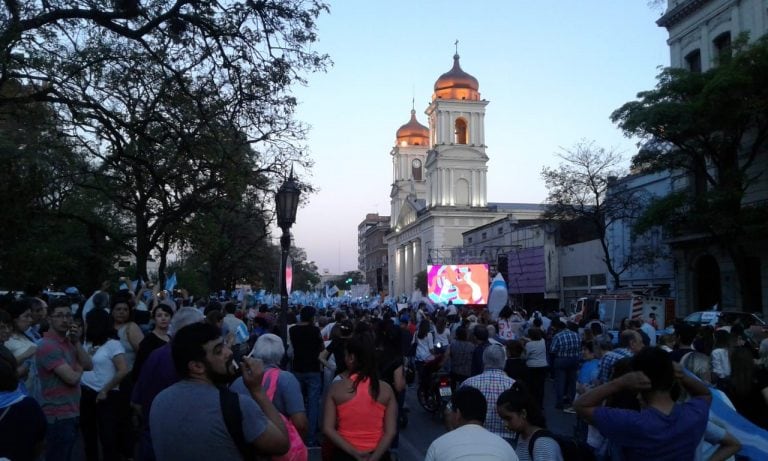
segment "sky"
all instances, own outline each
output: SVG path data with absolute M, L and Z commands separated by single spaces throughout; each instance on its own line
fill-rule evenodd
M 544 166 L 555 167 L 561 162 L 556 154 L 584 139 L 624 153 L 627 161 L 636 150 L 637 140 L 626 138 L 608 118 L 612 112 L 640 92 L 654 87 L 660 67 L 670 64 L 666 30 L 654 24 L 662 12 L 644 0 L 479 0 L 475 1 L 397 0 L 384 1 L 330 0 L 330 13 L 319 17 L 316 51 L 329 54 L 334 64 L 324 73 L 308 75 L 308 85 L 293 90 L 300 103 L 295 117 L 311 127 L 306 142 L 315 166 L 301 177 L 318 189 L 299 210 L 293 230 L 294 245 L 305 249 L 309 260 L 334 274 L 357 269 L 357 227 L 367 213 L 390 214 L 389 192 L 392 181 L 392 151 L 397 128 L 408 122 L 413 99 L 419 122 L 428 125 L 424 111 L 430 102 L 435 80 L 450 69 L 457 39 L 462 69 L 479 80 L 481 97 L 487 100 L 485 127 L 488 161 L 488 202 L 544 203 L 547 191 L 539 174 Z

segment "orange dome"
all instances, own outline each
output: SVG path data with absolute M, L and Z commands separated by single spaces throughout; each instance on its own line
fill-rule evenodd
M 452 69 L 446 73 L 442 74 L 435 83 L 434 90 L 433 99 L 453 99 L 476 100 L 480 99 L 478 79 L 460 69 L 459 55 L 455 54 L 453 58 L 454 62 Z
M 416 111 L 412 109 L 410 121 L 406 124 L 402 125 L 397 131 L 396 136 L 398 145 L 419 145 L 423 146 L 428 145 L 429 136 L 429 132 L 428 128 L 418 122 L 416 118 Z

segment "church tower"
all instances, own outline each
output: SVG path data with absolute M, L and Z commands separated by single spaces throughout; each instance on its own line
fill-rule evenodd
M 396 135 L 396 143 L 391 152 L 393 163 L 393 181 L 390 195 L 391 201 L 391 219 L 390 224 L 393 229 L 396 225 L 398 217 L 406 200 L 424 200 L 426 196 L 426 182 L 425 165 L 427 153 L 429 146 L 429 130 L 416 119 L 416 111 L 412 109 L 410 121 L 398 129 Z
M 487 166 L 488 157 L 485 152 L 484 122 L 485 108 L 489 102 L 480 98 L 478 79 L 460 69 L 459 55 L 455 53 L 452 69 L 439 77 L 434 86 L 432 101 L 426 111 L 429 118 L 430 147 L 425 164 L 427 173 L 426 207 L 430 208 L 441 207 L 480 208 L 487 206 L 486 184 Z

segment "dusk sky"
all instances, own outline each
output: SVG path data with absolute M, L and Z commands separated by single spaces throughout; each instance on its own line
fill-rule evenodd
M 424 111 L 430 101 L 435 80 L 451 67 L 456 39 L 463 69 L 479 80 L 481 97 L 488 100 L 485 131 L 488 148 L 488 202 L 543 203 L 547 193 L 539 174 L 543 166 L 556 166 L 560 161 L 554 154 L 584 139 L 595 140 L 600 146 L 621 150 L 627 159 L 636 151 L 636 140 L 626 138 L 609 120 L 610 113 L 641 91 L 653 88 L 660 66 L 669 65 L 666 30 L 654 24 L 662 12 L 649 6 L 646 0 L 429 1 L 399 0 L 384 2 L 341 0 L 330 2 L 331 13 L 320 17 L 317 51 L 329 54 L 334 63 L 327 73 L 308 76 L 309 86 L 294 89 L 300 103 L 296 116 L 311 127 L 307 143 L 315 165 L 307 179 L 319 189 L 299 211 L 293 229 L 294 245 L 304 248 L 320 269 L 336 273 L 357 269 L 357 226 L 369 212 L 390 215 L 389 193 L 392 180 L 391 152 L 397 129 L 409 120 L 412 97 L 420 123 L 428 125 Z

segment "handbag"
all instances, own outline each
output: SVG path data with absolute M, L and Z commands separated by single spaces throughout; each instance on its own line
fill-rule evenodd
M 300 434 L 291 420 L 282 414 L 280 415 L 287 429 L 290 447 L 285 455 L 271 457 L 275 461 L 308 461 L 308 450 L 303 441 Z M 278 368 L 271 368 L 264 373 L 262 380 L 262 386 L 269 379 L 269 386 L 266 390 L 266 395 L 272 402 L 276 392 L 280 369 Z

